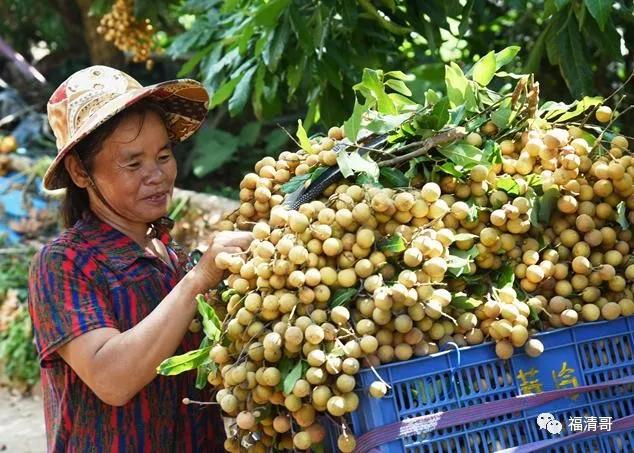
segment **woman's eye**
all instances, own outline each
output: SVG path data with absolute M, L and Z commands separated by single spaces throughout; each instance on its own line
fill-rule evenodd
M 170 154 L 164 154 L 160 156 L 159 155 L 159 160 L 163 162 L 167 161 L 173 156 Z
M 134 170 L 139 168 L 140 167 L 140 163 L 137 162 L 133 162 L 129 164 L 126 166 L 130 169 Z

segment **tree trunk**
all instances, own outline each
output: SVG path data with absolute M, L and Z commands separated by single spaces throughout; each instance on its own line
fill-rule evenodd
M 80 11 L 83 28 L 84 38 L 88 48 L 91 61 L 92 64 L 100 64 L 120 68 L 124 67 L 125 61 L 123 53 L 116 48 L 112 43 L 105 41 L 102 35 L 97 33 L 100 17 L 89 16 L 92 0 L 75 0 Z

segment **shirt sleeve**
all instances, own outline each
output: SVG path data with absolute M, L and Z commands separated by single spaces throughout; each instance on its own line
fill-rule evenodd
M 64 248 L 46 245 L 35 256 L 30 267 L 28 305 L 33 324 L 35 341 L 42 367 L 47 367 L 60 358 L 56 351 L 71 340 L 91 330 L 108 327 L 119 328 L 118 323 L 108 296 L 108 289 L 95 261 L 87 251 L 79 251 L 70 247 Z

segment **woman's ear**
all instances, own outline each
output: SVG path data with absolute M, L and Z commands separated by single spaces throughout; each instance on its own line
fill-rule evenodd
M 73 182 L 80 188 L 87 188 L 90 184 L 90 177 L 86 173 L 83 166 L 78 160 L 77 156 L 73 153 L 69 153 L 64 159 L 64 165 Z

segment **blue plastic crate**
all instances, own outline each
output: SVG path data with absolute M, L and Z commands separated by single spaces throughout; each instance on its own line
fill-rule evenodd
M 598 322 L 542 333 L 537 336 L 545 345 L 545 353 L 534 359 L 521 352 L 506 361 L 497 359 L 492 343 L 446 351 L 418 359 L 381 366 L 375 369 L 392 388 L 383 399 L 369 397 L 367 389 L 377 378 L 371 370 L 363 370 L 358 377 L 360 406 L 351 416 L 352 427 L 357 437 L 378 427 L 415 417 L 513 397 L 523 394 L 595 384 L 634 375 L 634 316 L 607 322 Z M 570 417 L 611 417 L 615 419 L 634 414 L 634 385 L 622 385 L 554 401 L 529 410 L 515 412 L 474 423 L 461 425 L 403 438 L 380 447 L 382 452 L 406 452 L 429 453 L 454 452 L 485 453 L 556 437 L 547 431 L 539 428 L 536 421 L 538 413 L 550 412 L 564 425 L 560 437 L 573 433 L 568 425 Z M 597 435 L 560 444 L 550 451 L 563 452 L 619 452 L 634 451 L 634 432 L 609 433 L 596 431 Z

